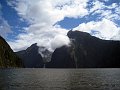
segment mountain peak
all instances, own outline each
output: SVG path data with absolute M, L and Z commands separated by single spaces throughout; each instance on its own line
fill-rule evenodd
M 35 43 L 33 44 L 25 50 L 28 52 L 32 50 L 36 51 L 37 49 L 38 51 L 39 46 L 38 48 L 37 43 Z
M 68 37 L 71 38 L 83 37 L 84 38 L 92 36 L 90 34 L 86 32 L 78 31 L 77 30 L 75 31 L 70 30 L 67 34 Z

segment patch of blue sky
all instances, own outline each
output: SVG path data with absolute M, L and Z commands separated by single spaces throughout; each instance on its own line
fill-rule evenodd
M 87 3 L 86 9 L 87 8 L 89 11 L 92 7 L 93 9 L 94 4 L 93 3 L 94 0 L 89 0 Z
M 58 26 L 59 24 L 61 28 L 64 28 L 69 30 L 74 28 L 78 26 L 80 25 L 78 24 L 86 23 L 92 21 L 100 21 L 101 19 L 101 18 L 100 14 L 96 13 L 97 14 L 92 14 L 92 13 L 88 15 L 81 18 L 74 18 L 66 17 L 62 20 L 56 23 Z
M 109 5 L 113 5 L 111 4 L 115 3 L 119 5 L 120 5 L 120 0 L 98 0 L 100 1 L 104 3 L 104 4 L 108 6 Z
M 120 20 L 114 20 L 114 22 L 118 25 L 116 26 L 120 27 Z
M 87 15 L 81 18 L 77 17 L 79 18 L 74 18 L 66 17 L 62 20 L 57 22 L 55 25 L 60 25 L 61 28 L 69 29 L 69 30 L 74 28 L 78 26 L 78 25 L 82 23 L 86 23 L 92 21 L 99 21 L 103 18 L 100 13 L 95 13 L 95 11 L 92 12 L 88 14 L 90 15 Z M 93 2 L 96 0 L 89 0 L 87 3 L 87 5 L 86 10 L 87 8 L 89 12 L 91 8 L 93 8 L 94 4 L 93 6 Z M 62 8 L 61 6 L 60 8 Z
M 120 13 L 116 12 L 116 8 L 110 8 L 106 7 L 102 10 L 107 11 L 105 10 L 110 10 L 111 11 L 111 15 L 113 15 L 112 20 L 114 22 L 119 26 L 120 26 L 120 17 L 119 19 Z M 120 0 L 100 0 L 98 1 L 105 2 L 103 3 L 107 6 L 113 5 L 111 4 L 116 3 L 119 7 L 120 3 Z M 88 3 L 87 9 L 89 10 L 90 9 L 93 7 L 93 2 L 96 0 L 90 0 Z M 103 16 L 101 16 L 99 12 L 99 14 L 94 11 L 90 14 L 96 14 L 95 15 L 96 16 L 97 15 L 98 16 L 98 20 L 100 20 L 105 17 Z M 115 15 L 117 16 L 114 16 Z M 97 20 L 97 19 L 96 18 L 96 20 Z M 93 15 L 93 16 L 94 16 L 94 15 Z
M 8 34 L 7 39 L 13 39 L 13 40 L 17 38 L 15 37 L 19 34 L 24 32 L 22 31 L 24 27 L 27 27 L 28 25 L 28 24 L 25 20 L 21 20 L 21 19 L 17 14 L 17 13 L 13 8 L 9 6 L 5 0 L 0 0 L 0 2 L 2 6 L 1 13 L 2 11 L 2 16 L 6 21 L 7 19 L 8 24 L 10 25 L 11 29 L 13 32 L 13 33 Z
M 108 9 L 110 8 L 104 8 L 104 12 L 106 10 L 110 10 L 111 12 L 111 17 L 113 14 L 113 17 L 110 19 L 118 25 L 120 25 L 120 16 L 119 18 L 120 14 L 120 13 L 118 13 L 116 12 L 116 8 Z M 114 15 L 115 15 L 116 16 L 114 16 Z

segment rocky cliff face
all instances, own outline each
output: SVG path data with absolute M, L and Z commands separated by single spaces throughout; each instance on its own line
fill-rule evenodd
M 5 40 L 0 36 L 0 68 L 6 68 L 19 67 L 23 67 L 22 61 L 21 60 L 13 51 Z
M 57 68 L 68 68 L 66 67 L 73 68 L 101 68 L 106 67 L 104 68 L 111 67 L 120 67 L 120 43 L 119 41 L 103 40 L 100 39 L 90 35 L 90 34 L 84 32 L 76 31 L 69 31 L 67 35 L 71 40 L 71 47 L 62 47 L 55 50 L 52 56 L 51 62 L 47 65 L 48 67 Z

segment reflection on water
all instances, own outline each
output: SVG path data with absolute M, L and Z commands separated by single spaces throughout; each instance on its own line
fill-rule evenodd
M 120 90 L 120 69 L 1 69 L 0 72 L 0 90 Z

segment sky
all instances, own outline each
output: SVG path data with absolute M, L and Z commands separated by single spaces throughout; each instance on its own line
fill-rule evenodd
M 90 33 L 92 35 L 97 37 L 101 39 L 110 40 L 120 40 L 120 0 L 0 0 L 0 35 L 6 39 L 6 40 L 14 51 L 18 51 L 23 50 L 30 46 L 31 44 L 35 43 L 39 46 L 43 46 L 52 51 L 53 51 L 57 48 L 64 45 L 69 45 L 70 41 L 68 37 L 66 36 L 68 31 L 71 30 L 76 30 Z

